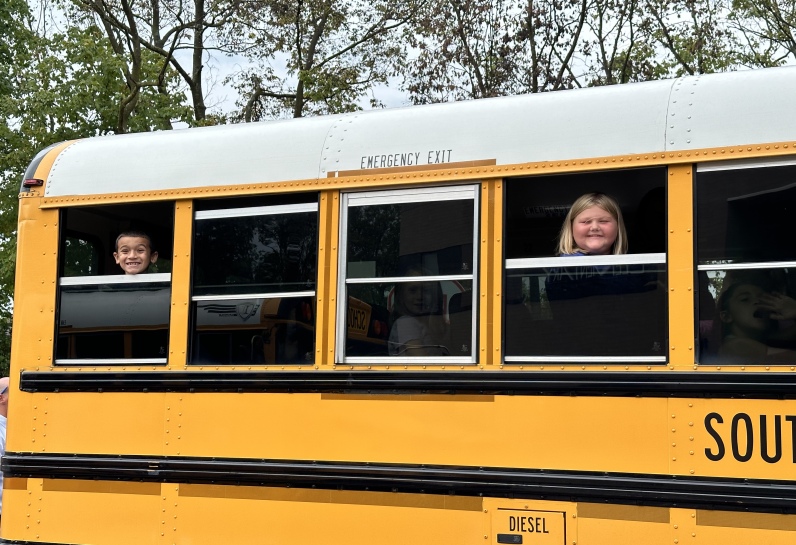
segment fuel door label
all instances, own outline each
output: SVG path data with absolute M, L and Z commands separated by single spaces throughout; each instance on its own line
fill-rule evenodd
M 565 545 L 566 541 L 565 512 L 499 508 L 494 511 L 492 524 L 493 532 L 493 544 L 549 545 Z

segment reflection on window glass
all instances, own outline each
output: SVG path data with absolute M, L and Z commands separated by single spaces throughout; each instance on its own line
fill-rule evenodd
M 316 273 L 317 212 L 302 212 L 289 214 L 205 219 L 196 222 L 194 253 L 194 295 L 201 295 L 255 293 L 271 293 L 298 290 L 314 289 Z
M 260 197 L 249 199 L 219 199 L 201 203 L 195 217 L 193 277 L 191 350 L 189 361 L 193 364 L 247 365 L 252 364 L 305 364 L 314 362 L 315 322 L 315 299 L 318 229 L 318 194 L 291 199 Z
M 525 269 L 515 269 L 507 271 L 505 291 L 506 305 L 504 318 L 507 361 L 520 361 L 544 356 L 621 357 L 648 357 L 653 361 L 665 361 L 667 343 L 665 266 L 645 264 Z
M 700 288 L 702 295 L 699 308 L 700 361 L 706 363 L 796 363 L 796 281 L 793 268 L 768 269 L 712 270 L 700 274 Z
M 195 325 L 193 339 L 194 361 L 209 364 L 289 364 L 312 363 L 314 359 L 314 297 L 286 297 L 278 298 L 227 299 L 223 300 L 193 302 L 193 308 Z
M 435 281 L 404 281 L 393 283 L 359 283 L 348 286 L 346 353 L 350 356 L 471 356 L 473 319 L 472 302 L 472 281 Z
M 338 332 L 339 353 L 346 361 L 357 362 L 356 358 L 395 358 L 445 362 L 434 358 L 460 357 L 463 363 L 473 363 L 476 314 L 473 307 L 476 255 L 475 239 L 477 185 L 419 190 L 372 192 L 345 196 L 342 228 L 345 235 L 344 256 L 345 268 L 340 289 L 347 294 L 340 309 L 347 326 Z
M 697 177 L 697 216 L 699 264 L 744 263 L 755 263 L 796 260 L 796 249 L 778 234 L 790 232 L 793 214 L 796 209 L 796 166 L 780 166 L 765 168 L 743 168 L 731 170 L 699 171 Z
M 62 285 L 61 289 L 58 331 L 57 356 L 58 360 L 81 359 L 153 359 L 166 361 L 168 350 L 168 331 L 170 304 L 170 281 L 159 282 L 134 282 L 100 284 Z
M 473 200 L 456 200 L 444 202 L 421 202 L 353 207 L 349 208 L 347 250 L 348 278 L 357 278 L 402 276 L 411 270 L 424 271 L 428 274 L 470 274 L 473 269 Z
M 726 364 L 796 363 L 796 252 L 787 235 L 796 204 L 796 165 L 763 166 L 746 164 L 720 164 L 716 165 L 700 165 L 697 175 L 697 254 L 698 258 L 699 358 L 700 363 Z

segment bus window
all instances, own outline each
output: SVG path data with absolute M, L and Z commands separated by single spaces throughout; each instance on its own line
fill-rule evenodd
M 196 364 L 300 364 L 314 361 L 318 219 L 318 194 L 300 199 L 229 199 L 197 202 L 194 233 L 192 306 L 193 334 L 190 362 Z
M 788 236 L 792 228 L 790 224 L 796 204 L 796 160 L 765 164 L 749 163 L 722 163 L 699 165 L 696 178 L 699 333 L 699 362 L 704 363 L 756 364 L 796 362 L 796 253 Z
M 665 168 L 630 170 L 548 176 L 507 180 L 505 186 L 505 226 L 504 328 L 506 364 L 540 361 L 665 362 L 667 354 Z M 609 246 L 559 253 L 559 237 L 571 206 L 583 195 L 599 194 L 583 201 L 585 210 L 597 210 L 614 229 Z M 621 212 L 625 230 L 620 230 L 618 221 L 605 210 L 615 207 Z M 575 223 L 571 236 L 573 246 L 580 236 Z M 627 249 L 613 250 L 623 238 Z M 584 245 L 592 244 L 588 239 L 580 241 Z
M 345 194 L 342 200 L 340 278 L 339 323 L 347 325 L 338 329 L 338 359 L 347 363 L 394 363 L 396 357 L 409 362 L 451 362 L 453 358 L 463 363 L 473 363 L 476 316 L 472 294 L 476 284 L 477 186 L 385 191 Z
M 56 352 L 56 364 L 75 365 L 116 364 L 161 364 L 167 362 L 171 282 L 170 272 L 174 216 L 172 203 L 143 203 L 134 205 L 117 205 L 64 209 L 62 215 L 61 252 L 59 262 L 60 271 Z M 145 274 L 126 274 L 115 258 L 117 237 L 123 233 L 142 235 L 150 254 L 154 252 L 163 257 L 145 267 Z

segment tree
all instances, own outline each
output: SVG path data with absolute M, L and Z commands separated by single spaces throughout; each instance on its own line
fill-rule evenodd
M 0 48 L 0 192 L 0 373 L 3 364 L 8 362 L 16 244 L 18 194 L 25 169 L 37 152 L 56 142 L 118 132 L 120 115 L 131 89 L 125 75 L 125 66 L 115 54 L 109 42 L 97 27 L 70 27 L 61 33 L 42 30 L 41 35 L 34 31 L 36 24 L 24 2 L 14 2 L 0 7 L 0 25 L 6 38 Z M 190 120 L 190 111 L 184 104 L 184 96 L 177 91 L 175 73 L 169 69 L 161 79 L 168 94 L 164 94 L 155 86 L 140 86 L 135 104 L 126 110 L 124 131 L 146 131 L 162 128 L 164 119 Z M 140 68 L 141 80 L 146 81 L 161 71 L 143 54 Z
M 413 103 L 427 103 L 505 95 L 516 91 L 516 77 L 519 48 L 516 39 L 520 15 L 509 0 L 445 0 L 426 4 L 417 19 L 416 33 L 410 36 L 409 46 L 418 52 L 416 58 L 409 64 L 405 86 Z
M 214 124 L 216 120 L 208 117 L 206 98 L 204 68 L 209 53 L 215 50 L 226 52 L 223 45 L 216 40 L 216 30 L 230 24 L 234 16 L 247 3 L 242 0 L 215 1 L 209 0 L 146 0 L 141 2 L 133 0 L 73 0 L 75 9 L 70 13 L 73 24 L 90 27 L 95 21 L 102 27 L 117 58 L 125 62 L 125 76 L 129 92 L 123 103 L 122 115 L 135 107 L 141 87 L 154 86 L 162 96 L 170 94 L 168 75 L 171 68 L 179 74 L 189 91 L 193 107 L 193 121 L 199 124 Z M 143 73 L 146 62 L 158 68 L 145 77 Z M 170 128 L 164 119 L 162 128 Z M 119 127 L 123 133 L 125 128 L 123 121 Z
M 654 61 L 655 48 L 644 39 L 643 33 L 639 32 L 639 24 L 643 14 L 641 0 L 593 0 L 592 16 L 588 20 L 587 25 L 593 38 L 586 46 L 586 51 L 591 54 L 592 74 L 589 85 L 605 85 L 657 79 L 662 75 L 656 72 L 657 65 Z
M 641 32 L 645 33 L 649 44 L 657 45 L 656 70 L 655 75 L 662 77 L 673 77 L 709 73 L 736 69 L 743 66 L 738 52 L 741 48 L 727 21 L 728 7 L 726 0 L 644 0 L 644 16 L 639 28 Z
M 417 0 L 398 1 L 394 0 L 262 0 L 252 5 L 226 33 L 226 41 L 252 61 L 252 66 L 229 78 L 229 82 L 239 93 L 241 98 L 232 117 L 233 121 L 253 121 L 270 117 L 297 117 L 359 110 L 359 102 L 374 85 L 386 82 L 388 77 L 397 71 L 401 61 L 400 32 L 416 11 Z
M 587 53 L 583 34 L 591 6 L 588 0 L 527 0 L 524 7 L 522 32 L 520 36 L 525 54 L 523 76 L 524 92 L 534 92 L 552 91 L 584 86 L 583 77 L 587 69 L 585 59 L 578 56 Z
M 15 90 L 15 74 L 20 59 L 24 58 L 33 38 L 29 29 L 30 13 L 25 0 L 7 0 L 0 4 L 0 35 L 4 36 L 0 44 L 0 224 L 0 375 L 5 376 L 9 373 L 12 306 L 16 244 L 14 234 L 16 230 L 17 191 L 22 171 L 19 167 L 21 162 L 21 156 L 18 150 L 19 140 L 11 127 Z
M 584 31 L 591 4 L 588 0 L 523 0 L 519 4 L 502 0 L 447 0 L 430 6 L 419 19 L 417 37 L 409 44 L 419 52 L 408 73 L 405 87 L 414 103 L 420 103 L 467 99 L 564 89 L 582 85 L 588 68 L 582 56 L 585 50 Z
M 796 59 L 796 0 L 733 0 L 730 18 L 733 26 L 741 36 L 745 45 L 741 54 L 746 65 L 753 66 L 777 66 Z

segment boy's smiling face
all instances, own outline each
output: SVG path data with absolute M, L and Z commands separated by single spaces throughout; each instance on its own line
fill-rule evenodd
M 126 274 L 132 275 L 142 273 L 146 271 L 150 264 L 155 263 L 158 256 L 157 252 L 151 252 L 150 243 L 148 239 L 143 237 L 127 236 L 119 238 L 117 245 L 117 251 L 113 253 L 116 264 L 119 264 Z

